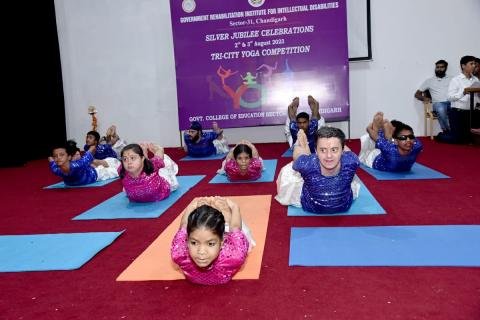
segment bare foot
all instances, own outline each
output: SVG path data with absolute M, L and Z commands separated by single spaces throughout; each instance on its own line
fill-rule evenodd
M 383 124 L 383 128 L 386 139 L 388 140 L 392 139 L 393 133 L 395 129 L 395 128 L 391 123 L 391 122 L 386 119 L 385 119 Z
M 295 97 L 292 101 L 290 105 L 289 104 L 289 108 L 295 109 L 296 110 L 298 108 L 299 104 L 299 97 Z
M 374 116 L 372 124 L 372 128 L 375 130 L 377 130 L 381 129 L 384 125 L 383 112 L 377 112 Z
M 307 99 L 308 101 L 308 103 L 312 112 L 312 115 L 316 115 L 316 117 L 319 117 L 319 103 L 313 96 L 309 95 Z
M 471 131 L 472 133 L 476 134 L 480 134 L 480 128 L 472 128 Z
M 291 120 L 295 120 L 297 112 L 297 111 L 299 104 L 299 97 L 295 97 L 289 105 L 288 108 L 288 115 L 290 119 Z
M 113 125 L 111 126 L 107 129 L 106 136 L 112 136 L 116 134 L 116 127 L 117 126 Z

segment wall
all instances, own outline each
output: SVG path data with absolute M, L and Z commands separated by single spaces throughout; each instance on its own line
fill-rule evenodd
M 180 136 L 178 128 L 174 61 L 169 8 L 168 1 L 138 0 L 55 0 L 60 47 L 65 99 L 67 136 L 81 142 L 90 127 L 90 117 L 87 112 L 88 105 L 94 105 L 98 108 L 99 130 L 102 134 L 111 123 L 116 124 L 120 135 L 130 141 L 154 140 L 167 147 L 180 146 Z M 413 94 L 424 79 L 432 75 L 435 60 L 444 59 L 450 63 L 448 73 L 455 76 L 459 71 L 459 58 L 466 54 L 480 56 L 480 41 L 473 39 L 480 28 L 480 0 L 431 0 L 415 1 L 371 0 L 371 17 L 373 61 L 354 62 L 350 63 L 351 138 L 357 138 L 363 134 L 366 126 L 375 112 L 382 109 L 390 120 L 395 118 L 410 124 L 418 135 L 423 135 L 423 105 L 414 99 Z M 284 141 L 283 126 L 227 129 L 225 133 L 232 143 L 243 137 L 256 142 L 271 142 Z M 341 128 L 347 131 L 347 123 L 333 123 Z

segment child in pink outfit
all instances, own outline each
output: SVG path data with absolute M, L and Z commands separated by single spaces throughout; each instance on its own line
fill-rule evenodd
M 181 225 L 172 242 L 171 251 L 172 260 L 179 266 L 188 280 L 196 284 L 211 285 L 224 284 L 231 280 L 244 263 L 248 253 L 249 245 L 249 240 L 242 230 L 242 222 L 239 206 L 227 198 L 215 197 L 207 197 L 194 201 L 184 210 Z M 226 227 L 229 229 L 227 233 Z
M 150 144 L 141 145 L 137 144 L 130 144 L 123 148 L 121 152 L 121 158 L 122 164 L 119 169 L 119 172 L 125 192 L 130 201 L 135 202 L 152 202 L 162 200 L 168 197 L 171 191 L 178 187 L 178 183 L 175 176 L 178 171 L 178 167 L 168 156 L 163 154 L 163 148 Z M 148 159 L 148 152 L 154 153 L 152 158 Z
M 255 180 L 259 179 L 261 177 L 261 173 L 263 169 L 263 164 L 262 160 L 259 156 L 258 151 L 252 143 L 244 139 L 231 150 L 222 164 L 222 168 L 217 172 L 223 174 L 224 172 L 230 181 Z

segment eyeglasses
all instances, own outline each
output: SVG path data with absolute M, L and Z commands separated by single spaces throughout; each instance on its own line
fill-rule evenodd
M 409 135 L 400 135 L 396 137 L 397 140 L 404 141 L 408 139 L 413 140 L 415 139 L 415 135 L 411 134 Z

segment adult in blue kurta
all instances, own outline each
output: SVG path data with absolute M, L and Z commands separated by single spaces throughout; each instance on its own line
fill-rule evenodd
M 204 132 L 201 125 L 198 121 L 193 121 L 189 130 L 185 130 L 184 137 L 185 149 L 190 157 L 197 157 L 195 158 L 207 157 L 219 153 L 224 153 L 228 152 L 228 145 L 225 139 L 223 139 L 223 131 L 218 126 L 215 121 L 212 126 L 213 131 Z

